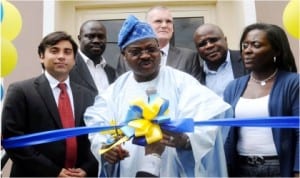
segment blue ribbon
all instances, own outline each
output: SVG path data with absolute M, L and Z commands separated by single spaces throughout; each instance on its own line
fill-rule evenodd
M 215 119 L 202 121 L 198 121 L 194 122 L 195 126 L 209 126 L 213 125 L 222 126 L 227 126 L 248 127 L 262 127 L 283 128 L 299 128 L 299 116 L 286 116 L 284 117 L 272 117 L 252 118 L 241 118 L 219 119 Z
M 167 112 L 169 105 L 169 101 L 165 99 L 161 98 L 154 94 L 149 96 L 148 100 L 149 104 L 144 103 L 143 99 L 138 99 L 133 101 L 128 111 L 125 119 L 125 123 L 129 123 L 127 126 L 127 124 L 121 128 L 122 132 L 129 138 L 133 137 L 135 134 L 136 124 L 141 122 L 144 119 L 153 123 L 159 124 L 160 127 L 164 130 L 176 132 L 194 132 L 194 124 L 193 119 L 189 118 L 178 119 L 177 121 L 171 121 L 170 117 L 163 115 Z M 132 142 L 142 146 L 147 145 L 148 141 L 145 135 L 139 137 L 135 136 Z M 149 134 L 153 134 L 150 130 Z M 160 128 L 159 132 L 161 132 Z
M 0 22 L 2 23 L 3 18 L 4 14 L 3 10 L 4 12 L 4 10 L 2 2 L 0 4 Z
M 261 127 L 284 128 L 299 128 L 299 116 L 289 116 L 285 117 L 275 117 L 253 118 L 247 118 L 239 119 L 235 118 L 217 119 L 201 121 L 195 121 L 195 122 L 191 119 L 181 119 L 186 120 L 185 122 L 177 121 L 162 124 L 161 127 L 163 129 L 167 129 L 170 131 L 183 131 L 194 128 L 194 126 L 221 126 L 256 127 Z M 60 140 L 65 139 L 71 137 L 82 135 L 95 132 L 104 131 L 114 129 L 115 127 L 120 128 L 125 125 L 120 125 L 118 126 L 113 126 L 91 127 L 80 127 L 48 131 L 36 133 L 13 137 L 2 140 L 2 145 L 5 149 L 21 147 L 33 145 L 46 143 Z
M 56 141 L 65 139 L 71 137 L 82 135 L 90 133 L 104 131 L 113 129 L 116 127 L 118 128 L 123 126 L 121 125 L 122 126 L 112 126 L 92 127 L 79 127 L 63 129 L 47 131 L 29 134 L 20 136 L 12 137 L 2 140 L 2 143 L 1 143 L 4 148 L 14 148 L 28 146 Z

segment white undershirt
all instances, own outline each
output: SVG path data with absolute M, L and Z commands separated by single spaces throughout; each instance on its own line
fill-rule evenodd
M 260 156 L 272 156 L 277 155 L 277 153 L 274 142 L 271 128 L 261 127 L 241 127 L 239 131 L 239 137 L 237 145 L 237 150 L 239 154 L 245 156 L 251 156 L 255 155 Z M 235 116 L 240 119 L 244 118 L 261 117 L 269 117 L 268 107 L 269 95 L 254 99 L 250 99 L 241 97 L 238 102 L 235 109 Z

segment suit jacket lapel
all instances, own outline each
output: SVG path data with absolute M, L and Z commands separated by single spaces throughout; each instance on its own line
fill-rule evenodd
M 111 68 L 109 67 L 111 66 L 106 65 L 104 68 L 104 70 L 107 76 L 109 83 L 110 84 L 114 82 L 115 78 L 115 71 Z
M 62 123 L 61 125 L 60 117 L 58 111 L 57 105 L 54 98 L 50 85 L 47 79 L 43 73 L 42 75 L 37 78 L 34 83 L 35 83 L 35 87 L 47 107 L 47 108 L 57 124 L 61 129 L 62 127 Z
M 246 74 L 244 67 L 244 65 L 241 57 L 239 53 L 239 51 L 234 51 L 230 50 L 230 56 L 231 62 L 234 78 L 237 78 L 244 75 L 245 74 Z
M 167 65 L 172 67 L 177 68 L 180 58 L 179 60 L 178 55 L 179 51 L 177 50 L 178 49 L 172 46 L 170 46 L 168 53 L 167 59 L 167 63 L 166 63 Z
M 75 126 L 79 126 L 80 124 L 80 118 L 81 112 L 83 105 L 82 101 L 84 101 L 82 97 L 84 97 L 84 95 L 80 89 L 79 86 L 72 82 L 70 82 L 70 84 L 72 91 L 74 107 Z
M 89 71 L 88 68 L 84 62 L 81 56 L 79 55 L 81 54 L 77 54 L 76 59 L 76 63 L 73 70 L 75 70 L 77 73 L 77 77 L 81 77 L 83 81 L 84 81 L 92 88 L 96 91 L 98 91 L 98 90 Z

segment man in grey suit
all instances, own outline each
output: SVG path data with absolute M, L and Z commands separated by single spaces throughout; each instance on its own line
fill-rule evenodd
M 70 73 L 70 79 L 75 82 L 91 90 L 91 92 L 95 95 L 105 90 L 116 78 L 116 74 L 115 69 L 108 64 L 102 55 L 104 52 L 106 47 L 107 35 L 105 26 L 98 20 L 88 20 L 82 24 L 79 32 L 78 39 L 80 44 L 80 48 L 76 56 L 76 63 L 73 69 Z
M 162 52 L 161 65 L 163 66 L 167 65 L 187 73 L 193 76 L 200 81 L 201 74 L 201 70 L 198 56 L 197 52 L 186 48 L 181 48 L 170 45 L 170 41 L 174 32 L 173 22 L 173 18 L 171 13 L 169 9 L 163 6 L 156 6 L 148 10 L 146 16 L 146 20 L 148 24 L 150 24 L 157 36 L 159 44 L 159 48 L 160 48 Z M 120 56 L 117 67 L 117 72 L 119 75 L 122 74 L 130 69 L 124 60 Z
M 74 58 L 77 50 L 77 45 L 70 35 L 63 32 L 54 32 L 44 37 L 39 46 L 38 52 L 43 69 L 45 70 L 43 74 L 34 78 L 14 83 L 9 86 L 3 106 L 2 115 L 2 134 L 3 138 L 15 137 L 33 133 L 72 127 L 66 125 L 62 119 L 64 115 L 60 112 L 61 100 L 59 96 L 62 90 L 58 87 L 62 84 L 66 86 L 66 92 L 70 101 L 71 107 L 68 107 L 71 116 L 69 121 L 74 127 L 85 126 L 83 119 L 83 115 L 87 107 L 93 104 L 94 98 L 89 90 L 69 80 L 69 73 L 75 62 Z M 90 144 L 87 135 L 76 137 L 77 146 L 73 144 L 72 164 L 66 164 L 69 157 L 66 156 L 70 150 L 66 141 L 69 139 L 19 148 L 6 149 L 6 151 L 12 161 L 11 177 L 96 177 L 98 170 L 98 164 L 90 150 Z
M 239 51 L 229 50 L 228 48 L 227 39 L 224 35 L 223 31 L 217 26 L 213 24 L 201 24 L 196 30 L 194 34 L 194 42 L 200 56 L 200 64 L 203 69 L 201 75 L 201 80 L 200 82 L 217 93 L 219 96 L 223 96 L 223 92 L 228 83 L 232 80 L 241 76 L 245 75 L 247 72 L 245 68 Z

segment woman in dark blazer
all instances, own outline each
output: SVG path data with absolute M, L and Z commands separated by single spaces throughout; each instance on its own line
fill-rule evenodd
M 224 100 L 233 106 L 235 117 L 242 119 L 246 117 L 261 117 L 284 116 L 299 116 L 299 75 L 296 68 L 295 61 L 290 48 L 286 34 L 281 28 L 275 25 L 258 23 L 246 27 L 242 35 L 240 42 L 240 48 L 246 69 L 250 69 L 250 74 L 233 81 L 226 88 L 224 94 Z M 228 164 L 229 176 L 256 177 L 288 177 L 299 176 L 299 129 L 276 128 L 238 127 L 232 127 L 225 145 L 227 164 Z

